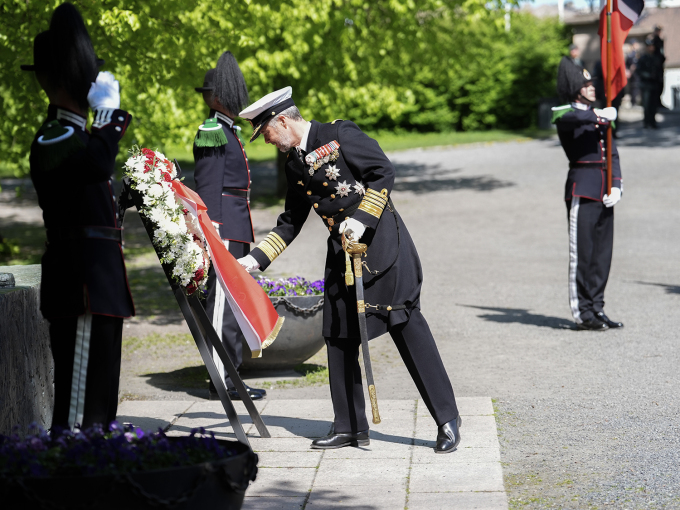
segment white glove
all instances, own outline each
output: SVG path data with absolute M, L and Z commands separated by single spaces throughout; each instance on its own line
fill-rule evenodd
M 252 255 L 249 254 L 245 256 L 237 260 L 237 261 L 246 271 L 251 272 L 256 270 L 260 268 L 260 264 L 257 261 Z
M 620 201 L 622 194 L 620 189 L 612 186 L 611 190 L 611 194 L 609 197 L 606 193 L 603 197 L 603 201 L 604 205 L 608 208 L 612 207 Z
M 354 242 L 358 242 L 362 236 L 366 228 L 367 227 L 360 222 L 352 218 L 349 218 L 341 223 L 339 227 L 339 233 L 342 234 L 347 230 L 352 232 L 351 238 Z
M 87 99 L 91 109 L 95 110 L 103 108 L 109 108 L 118 109 L 120 106 L 120 98 L 119 83 L 115 78 L 112 73 L 105 71 L 98 74 L 95 82 L 93 82 L 88 93 Z
M 616 120 L 617 116 L 617 112 L 616 108 L 612 107 L 608 107 L 603 109 L 595 109 L 593 110 L 598 117 L 608 119 L 606 120 L 612 121 Z

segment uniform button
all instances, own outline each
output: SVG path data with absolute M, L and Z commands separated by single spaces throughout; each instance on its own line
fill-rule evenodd
M 323 182 L 323 186 L 325 187 L 329 185 L 328 184 L 327 182 Z
M 331 231 L 332 231 L 332 227 L 328 227 L 328 230 Z
M 311 191 L 307 191 L 307 194 L 310 195 L 311 195 Z
M 323 215 L 322 216 L 323 219 L 327 219 L 327 216 Z
M 313 206 L 315 209 L 319 207 L 318 203 L 314 203 Z
M 124 121 L 124 117 L 120 116 L 119 115 L 118 119 L 121 123 L 122 122 Z
M 119 132 L 121 131 L 121 128 L 118 126 L 117 127 L 116 125 L 115 130 Z
M 330 197 L 331 199 L 335 199 L 335 195 L 333 194 L 331 194 Z
M 349 217 L 345 217 L 345 220 L 349 220 L 350 218 Z
M 344 210 L 344 208 L 339 209 L 339 212 L 343 212 Z

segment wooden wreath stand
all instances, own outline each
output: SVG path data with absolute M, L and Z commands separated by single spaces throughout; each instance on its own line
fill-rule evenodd
M 261 437 L 270 438 L 271 436 L 252 400 L 241 378 L 228 355 L 204 308 L 196 294 L 188 296 L 180 286 L 172 280 L 170 266 L 162 264 L 163 269 L 176 299 L 212 381 L 216 389 L 228 419 L 239 442 L 250 445 L 226 388 L 222 374 L 219 374 L 213 359 L 210 344 L 215 349 L 233 383 Z M 125 210 L 135 205 L 140 212 L 143 206 L 143 202 L 141 194 L 130 187 L 130 179 L 126 176 L 122 182 L 122 187 L 119 199 L 119 215 L 122 226 Z M 150 222 L 144 215 L 139 214 L 153 247 L 154 229 Z M 154 247 L 160 260 L 161 256 L 155 246 Z

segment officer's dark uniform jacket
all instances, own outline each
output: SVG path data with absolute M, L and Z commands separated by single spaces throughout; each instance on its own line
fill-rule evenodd
M 70 111 L 50 104 L 46 121 L 36 135 L 31 147 L 30 173 L 42 210 L 48 241 L 45 253 L 42 258 L 41 311 L 46 319 L 79 316 L 89 311 L 94 314 L 118 317 L 134 316 L 134 306 L 128 284 L 121 245 L 115 238 L 120 229 L 111 181 L 119 142 L 131 119 L 131 115 L 121 109 L 101 109 L 95 112 L 91 134 L 85 129 L 86 119 Z M 56 119 L 62 127 L 73 128 L 73 135 L 57 143 L 47 145 L 39 143 L 48 122 Z
M 254 236 L 248 198 L 251 180 L 247 159 L 242 145 L 236 133 L 236 128 L 230 118 L 212 109 L 209 116 L 217 119 L 227 139 L 226 145 L 215 147 L 194 147 L 196 190 L 208 208 L 208 215 L 212 221 L 220 224 L 220 235 L 224 239 L 246 243 L 254 243 Z
M 602 202 L 603 195 L 607 193 L 606 160 L 606 131 L 609 123 L 607 119 L 599 118 L 592 108 L 582 109 L 572 104 L 553 108 L 553 121 L 557 127 L 558 135 L 569 162 L 569 170 L 565 190 L 565 200 L 571 200 L 574 195 Z M 622 188 L 621 173 L 617 148 L 614 140 L 612 140 L 612 186 Z
M 329 233 L 325 275 L 325 294 L 323 336 L 335 338 L 359 338 L 359 331 L 355 287 L 346 287 L 344 279 L 345 259 L 338 226 L 347 217 L 352 217 L 368 227 L 360 241 L 368 245 L 366 264 L 375 274 L 363 271 L 368 334 L 371 339 L 384 334 L 389 327 L 407 321 L 412 308 L 418 308 L 422 281 L 422 271 L 417 251 L 404 224 L 391 202 L 387 202 L 395 177 L 394 167 L 376 142 L 365 134 L 352 121 L 338 121 L 326 125 L 312 121 L 306 148 L 311 152 L 335 140 L 340 144 L 338 159 L 324 164 L 314 171 L 305 161 L 305 153 L 300 154 L 294 149 L 289 152 L 286 167 L 288 186 L 284 212 L 279 216 L 277 225 L 251 253 L 263 270 L 295 239 L 312 209 L 328 227 Z M 371 309 L 369 305 L 406 305 L 405 309 L 388 311 Z M 336 179 L 329 178 L 326 171 L 331 167 L 340 172 Z M 348 196 L 343 196 L 342 184 L 349 186 Z

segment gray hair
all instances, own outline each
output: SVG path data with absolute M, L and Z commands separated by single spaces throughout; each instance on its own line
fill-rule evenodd
M 298 107 L 294 105 L 279 113 L 275 118 L 270 121 L 270 125 L 275 126 L 279 123 L 279 116 L 283 116 L 295 121 L 299 121 L 304 120 L 299 111 Z

